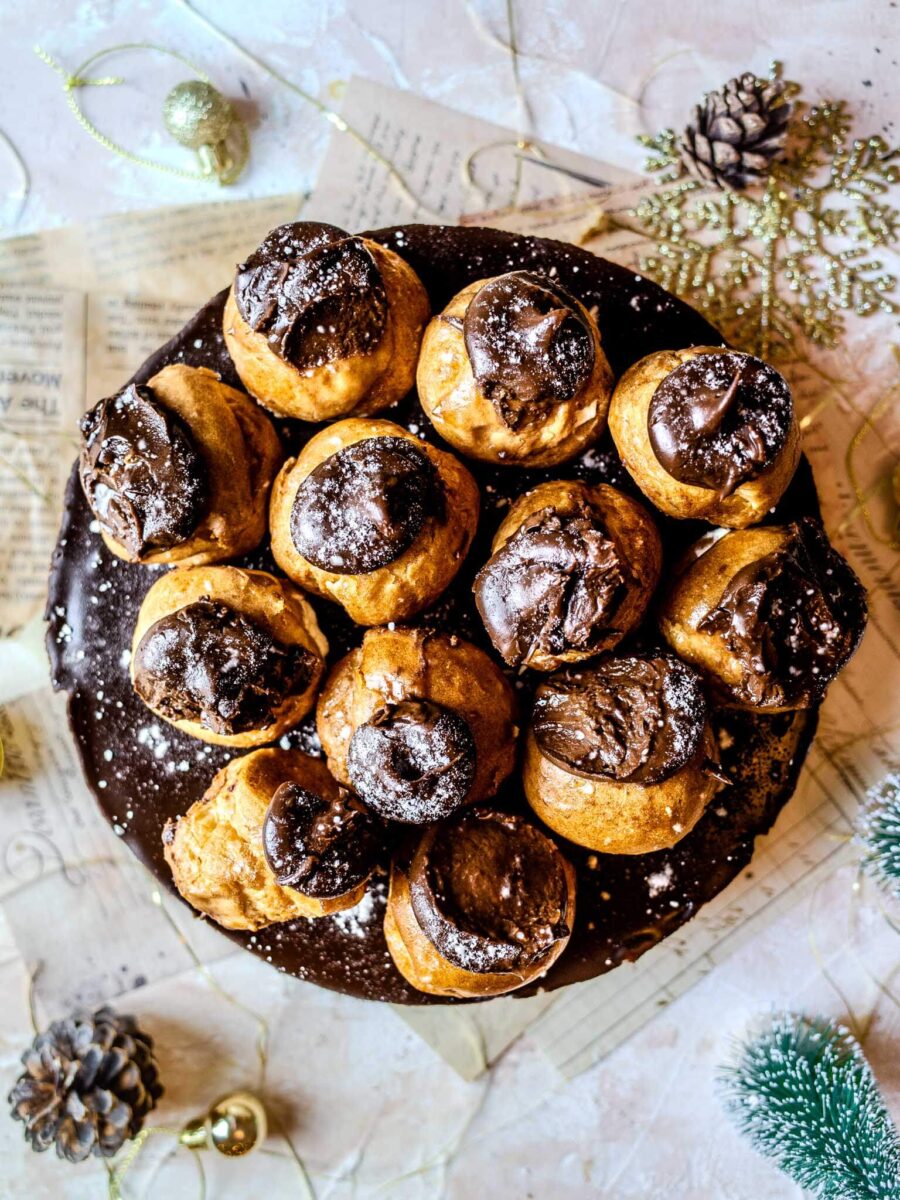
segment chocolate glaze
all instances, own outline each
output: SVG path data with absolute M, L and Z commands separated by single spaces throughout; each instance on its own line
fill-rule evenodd
M 442 956 L 458 968 L 478 973 L 523 971 L 571 933 L 569 914 L 572 904 L 561 853 L 554 842 L 533 822 L 518 814 L 478 807 L 425 831 L 412 860 L 409 873 L 410 900 L 418 925 Z
M 177 900 L 161 839 L 166 821 L 187 811 L 234 752 L 197 741 L 173 727 L 166 728 L 167 755 L 146 736 L 147 711 L 133 690 L 122 662 L 149 580 L 146 567 L 116 559 L 91 531 L 91 516 L 74 470 L 67 486 L 60 538 L 54 553 L 47 612 L 53 684 L 69 692 L 69 717 L 85 776 L 102 812 L 121 838 Z M 513 994 L 522 997 L 593 977 L 636 958 L 678 928 L 743 870 L 751 858 L 755 836 L 767 830 L 791 794 L 816 724 L 816 708 L 773 715 L 725 707 L 712 713 L 713 730 L 723 738 L 722 762 L 733 784 L 674 849 L 644 856 L 604 856 L 566 843 L 564 852 L 578 873 L 578 914 L 569 946 L 545 976 Z M 482 229 L 409 225 L 370 234 L 407 260 L 423 281 L 435 312 L 474 280 L 517 268 L 556 273 L 564 286 L 601 313 L 605 351 L 616 376 L 653 351 L 718 343 L 719 335 L 699 314 L 645 278 L 569 244 Z M 299 978 L 360 997 L 416 1005 L 449 1002 L 412 989 L 393 966 L 381 931 L 387 897 L 382 875 L 369 884 L 371 901 L 352 926 L 332 918 L 292 921 L 271 930 L 271 941 L 239 931 L 223 931 L 237 945 Z M 471 463 L 487 504 L 474 548 L 456 583 L 422 622 L 459 633 L 491 650 L 471 597 L 472 574 L 490 555 L 491 540 L 509 503 L 555 472 Z M 230 386 L 241 386 L 221 333 L 225 288 L 136 371 L 135 382 L 144 383 L 171 361 L 211 368 Z M 607 437 L 568 468 L 571 476 L 635 491 Z M 810 470 L 804 459 L 771 521 L 782 524 L 819 509 Z M 336 658 L 359 644 L 359 632 L 337 606 L 321 603 L 316 612 Z M 671 562 L 708 527 L 655 514 Z M 307 753 L 320 753 L 312 716 L 289 734 L 284 743 Z M 397 409 L 395 419 L 434 436 L 414 394 Z M 316 430 L 294 421 L 278 425 L 293 454 Z M 239 565 L 276 570 L 265 544 Z M 668 889 L 649 889 L 648 877 L 663 870 L 672 878 Z M 518 681 L 525 704 L 535 676 L 527 671 Z M 167 769 L 182 758 L 192 762 L 189 773 Z M 518 793 L 507 800 L 513 810 L 526 811 Z
M 755 705 L 807 705 L 821 699 L 828 685 L 853 654 L 864 632 L 867 614 L 866 591 L 845 559 L 831 546 L 819 522 L 806 518 L 789 526 L 788 539 L 782 548 L 742 568 L 729 582 L 718 603 L 697 626 L 701 631 L 722 635 L 728 650 L 740 660 L 743 678 L 734 690 L 739 699 Z
M 288 694 L 305 692 L 314 674 L 316 657 L 302 645 L 283 646 L 264 625 L 218 601 L 202 598 L 158 620 L 144 633 L 134 654 L 134 687 L 147 706 L 169 719 L 197 721 L 216 734 L 230 735 L 271 725 L 274 712 Z
M 409 700 L 388 707 L 355 730 L 349 746 L 347 768 L 351 783 L 367 803 L 385 818 L 409 824 L 422 824 L 446 817 L 465 802 L 475 776 L 476 748 L 468 723 L 456 712 L 429 701 Z
M 316 466 L 299 486 L 291 511 L 290 525 L 292 541 L 299 553 L 319 568 L 338 574 L 362 574 L 390 564 L 408 550 L 429 518 L 444 518 L 444 493 L 437 470 L 429 456 L 407 438 L 379 436 L 365 439 L 343 448 Z
M 793 403 L 788 383 L 775 369 L 753 356 L 729 350 L 695 356 L 668 374 L 657 387 L 648 410 L 648 433 L 655 455 L 667 472 L 680 482 L 715 490 L 721 499 L 731 495 L 740 484 L 754 479 L 771 467 L 786 442 L 793 419 Z
M 235 282 L 235 298 L 240 314 L 253 331 L 264 334 L 273 352 L 300 370 L 313 369 L 339 359 L 372 353 L 383 336 L 388 316 L 387 296 L 378 266 L 360 237 L 352 236 L 334 226 L 313 222 L 286 224 L 272 231 L 246 261 L 238 266 Z
M 479 289 L 467 307 L 463 325 L 464 341 L 475 381 L 482 394 L 493 404 L 506 424 L 513 429 L 541 420 L 551 408 L 574 397 L 588 381 L 594 368 L 595 350 L 592 331 L 573 296 L 557 282 L 533 272 L 514 271 L 492 280 Z
M 383 847 L 383 830 L 364 805 L 346 789 L 337 787 L 335 796 L 324 798 L 294 782 L 286 782 L 277 789 L 268 807 L 263 826 L 263 846 L 266 859 L 279 884 L 292 887 L 308 896 L 319 898 L 337 897 L 351 891 L 371 875 Z
M 701 679 L 694 670 L 672 655 L 660 653 L 607 657 L 588 667 L 557 674 L 537 689 L 531 727 L 541 753 L 563 769 L 587 778 L 600 777 L 623 783 L 656 784 L 669 777 L 694 758 L 703 747 L 707 710 Z
M 130 384 L 117 394 L 99 401 L 80 421 L 82 440 L 79 468 L 83 490 L 92 511 L 103 530 L 136 558 L 155 550 L 166 550 L 186 540 L 197 527 L 207 505 L 206 467 L 184 422 L 160 403 L 149 387 Z
M 474 589 L 476 603 L 490 639 L 508 665 L 529 665 L 537 654 L 560 654 L 570 650 L 588 651 L 614 630 L 615 616 L 631 579 L 631 572 L 596 512 L 587 504 L 580 504 L 574 512 L 563 514 L 547 507 L 527 518 L 520 528 L 491 558 L 476 577 Z

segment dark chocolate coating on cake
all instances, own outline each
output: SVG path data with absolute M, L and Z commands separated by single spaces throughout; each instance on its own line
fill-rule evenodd
M 383 849 L 383 828 L 360 801 L 344 788 L 338 788 L 335 796 L 329 799 L 318 795 L 294 782 L 286 782 L 277 789 L 268 807 L 263 826 L 263 846 L 266 859 L 280 885 L 292 887 L 313 898 L 333 898 L 349 892 L 370 876 Z
M 697 626 L 703 632 L 721 634 L 729 651 L 742 663 L 742 680 L 735 690 L 738 698 L 752 704 L 776 703 L 805 705 L 821 699 L 829 684 L 853 654 L 864 632 L 867 614 L 866 591 L 845 559 L 831 546 L 820 523 L 806 517 L 790 526 L 790 538 L 784 547 L 742 568 L 729 582 L 719 602 Z
M 234 752 L 209 744 L 198 761 L 196 740 L 173 726 L 164 731 L 170 747 L 163 759 L 141 734 L 148 712 L 133 690 L 122 662 L 149 581 L 146 567 L 116 560 L 91 530 L 92 518 L 74 471 L 66 493 L 60 538 L 54 554 L 48 603 L 48 642 L 54 685 L 69 692 L 68 713 L 87 782 L 105 818 L 175 900 L 179 899 L 163 854 L 162 832 L 166 822 L 187 811 Z M 768 829 L 794 789 L 818 717 L 815 707 L 775 715 L 723 707 L 710 715 L 714 730 L 723 740 L 722 763 L 733 783 L 673 850 L 638 856 L 607 856 L 566 843 L 564 852 L 578 873 L 577 917 L 571 941 L 546 975 L 513 993 L 518 998 L 594 977 L 638 956 L 678 929 L 744 869 L 751 858 L 755 837 Z M 720 336 L 698 313 L 648 280 L 574 245 L 486 229 L 409 225 L 367 234 L 404 258 L 423 281 L 435 312 L 468 284 L 518 267 L 556 276 L 587 308 L 599 310 L 605 351 L 616 376 L 651 352 L 718 343 Z M 270 940 L 239 931 L 223 931 L 235 944 L 301 979 L 367 999 L 417 1005 L 469 1003 L 421 993 L 404 980 L 388 955 L 382 928 L 387 898 L 382 878 L 370 882 L 367 915 L 349 927 L 339 919 L 298 920 L 276 927 Z M 472 574 L 489 558 L 492 536 L 511 501 L 559 472 L 470 463 L 486 502 L 476 542 L 457 580 L 421 623 L 462 634 L 492 652 L 471 597 Z M 135 382 L 145 383 L 170 362 L 210 368 L 232 387 L 241 385 L 223 340 L 222 317 L 228 289 L 224 289 L 136 371 Z M 608 483 L 635 494 L 608 435 L 590 453 L 570 464 L 567 473 L 590 484 Z M 808 463 L 804 459 L 771 521 L 781 525 L 819 509 Z M 335 659 L 359 644 L 359 632 L 336 606 L 322 604 L 317 613 Z M 705 525 L 655 514 L 670 563 L 702 535 Z M 432 443 L 437 441 L 413 394 L 392 414 L 397 423 L 415 425 Z M 321 754 L 311 715 L 286 736 L 285 744 L 308 753 Z M 280 424 L 288 452 L 296 454 L 316 428 L 296 422 Z M 276 570 L 265 544 L 237 565 Z M 672 877 L 668 889 L 649 891 L 647 877 L 665 867 Z M 525 707 L 536 675 L 526 671 L 518 681 Z M 509 798 L 510 808 L 527 813 L 524 800 L 517 793 Z M 193 763 L 188 773 L 168 769 L 181 758 Z
M 557 674 L 537 689 L 531 727 L 541 753 L 563 769 L 581 776 L 606 778 L 619 783 L 656 784 L 669 777 L 694 758 L 703 745 L 707 708 L 700 675 L 672 654 L 655 654 L 610 656 L 586 667 Z
M 378 266 L 362 239 L 325 223 L 299 222 L 283 225 L 271 232 L 246 261 L 238 266 L 235 282 L 235 299 L 240 314 L 252 330 L 265 336 L 274 353 L 301 370 L 318 368 L 331 361 L 372 353 L 383 336 L 388 316 L 387 296 Z
M 82 442 L 79 471 L 82 486 L 91 510 L 104 531 L 136 558 L 153 550 L 166 550 L 188 539 L 200 522 L 207 504 L 206 466 L 184 421 L 158 401 L 150 387 L 131 384 L 114 396 L 102 399 L 80 419 Z
M 274 712 L 289 694 L 305 692 L 313 675 L 316 657 L 302 645 L 282 646 L 264 625 L 218 601 L 203 598 L 181 608 L 155 622 L 142 637 L 135 652 L 134 685 L 139 696 L 150 708 L 171 720 L 194 720 L 217 734 L 230 735 L 271 725 Z
M 292 540 L 298 552 L 320 569 L 339 574 L 363 574 L 393 563 L 411 546 L 429 518 L 440 520 L 444 517 L 444 492 L 433 461 L 409 439 L 380 435 L 348 445 L 318 464 L 299 486 L 291 511 L 290 527 Z
M 355 730 L 350 742 L 347 763 L 348 774 L 355 789 L 371 807 L 387 819 L 410 824 L 422 824 L 446 817 L 465 802 L 475 776 L 476 764 L 476 747 L 469 725 L 460 714 L 430 701 L 408 700 L 388 707 Z
M 467 309 L 462 326 L 465 344 L 477 388 L 495 407 L 506 424 L 513 429 L 541 420 L 550 408 L 573 397 L 585 386 L 593 371 L 595 356 L 593 334 L 574 297 L 555 281 L 532 272 L 515 271 L 490 281 L 476 292 Z
M 548 507 L 530 516 L 479 572 L 474 585 L 475 601 L 491 641 L 506 663 L 512 666 L 527 665 L 536 654 L 560 654 L 570 650 L 588 651 L 614 629 L 614 619 L 632 574 L 613 540 L 605 530 L 598 514 L 585 503 L 575 512 L 563 515 Z
M 513 971 L 527 967 L 572 932 L 568 918 L 571 901 L 562 856 L 555 843 L 535 824 L 519 814 L 477 807 L 426 831 L 409 867 L 410 901 L 419 926 L 442 956 L 457 967 L 478 973 Z
M 693 357 L 668 374 L 657 387 L 648 410 L 648 433 L 655 455 L 667 472 L 680 482 L 715 490 L 722 499 L 732 494 L 738 486 L 757 477 L 772 466 L 786 442 L 793 419 L 793 405 L 789 385 L 780 373 L 758 358 L 734 351 L 725 350 Z

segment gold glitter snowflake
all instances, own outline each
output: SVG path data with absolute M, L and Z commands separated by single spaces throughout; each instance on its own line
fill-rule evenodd
M 879 136 L 851 138 L 852 119 L 845 101 L 826 101 L 810 106 L 794 100 L 786 149 L 771 165 L 767 178 L 748 190 L 713 189 L 688 175 L 681 158 L 681 141 L 672 129 L 639 140 L 652 152 L 646 169 L 660 175 L 662 189 L 642 201 L 632 212 L 657 248 L 642 260 L 641 270 L 700 309 L 733 345 L 768 359 L 783 357 L 801 334 L 817 345 L 834 347 L 844 331 L 844 313 L 850 309 L 859 316 L 899 311 L 891 295 L 897 283 L 878 256 L 878 249 L 898 241 L 900 214 L 885 198 L 900 177 L 899 152 Z M 785 94 L 795 97 L 800 90 L 796 84 L 785 84 Z

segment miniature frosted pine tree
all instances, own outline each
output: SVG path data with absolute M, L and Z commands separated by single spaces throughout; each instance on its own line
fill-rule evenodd
M 900 901 L 900 774 L 892 772 L 868 792 L 866 805 L 861 811 L 858 834 L 864 849 L 862 867 L 873 876 L 882 888 L 896 899 Z
M 727 1109 L 752 1144 L 803 1187 L 811 1190 L 822 1200 L 900 1200 L 900 1139 L 858 1042 L 845 1028 L 822 1019 L 810 1020 L 794 1014 L 777 1015 L 770 1024 L 742 1045 L 738 1060 L 723 1073 L 722 1082 Z

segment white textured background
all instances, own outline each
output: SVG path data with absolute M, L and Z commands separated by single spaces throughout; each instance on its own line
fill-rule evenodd
M 885 969 L 858 956 L 845 934 L 851 876 L 831 880 L 833 922 L 816 931 L 820 955 L 810 945 L 811 916 L 805 904 L 774 925 L 607 1060 L 568 1085 L 561 1082 L 525 1038 L 480 1082 L 464 1084 L 386 1009 L 337 997 L 279 976 L 244 954 L 233 954 L 216 969 L 221 982 L 268 1017 L 274 1032 L 270 1093 L 312 1175 L 318 1197 L 469 1197 L 668 1200 L 786 1200 L 801 1193 L 741 1142 L 722 1116 L 713 1085 L 716 1067 L 750 1018 L 780 1005 L 845 1016 L 847 999 L 865 1013 L 878 997 L 865 967 Z M 772 57 L 780 58 L 811 96 L 839 95 L 853 102 L 862 130 L 897 135 L 900 8 L 886 0 L 707 2 L 517 0 L 523 80 L 539 136 L 627 166 L 641 165 L 632 133 L 682 121 L 693 98 L 743 68 L 763 72 Z M 237 99 L 252 127 L 253 160 L 246 178 L 226 195 L 259 195 L 311 187 L 330 129 L 313 110 L 210 36 L 176 0 L 84 2 L 0 0 L 3 65 L 1 125 L 28 163 L 33 191 L 14 231 L 8 225 L 16 204 L 0 207 L 5 232 L 20 232 L 132 208 L 210 198 L 216 189 L 170 179 L 116 160 L 89 140 L 67 112 L 59 78 L 31 54 L 35 40 L 72 71 L 91 53 L 117 42 L 145 40 L 182 50 Z M 503 123 L 516 124 L 516 107 L 507 55 L 491 36 L 505 37 L 504 4 L 406 0 L 318 3 L 203 1 L 203 7 L 230 33 L 310 91 L 338 104 L 340 80 L 359 73 Z M 253 1026 L 191 974 L 120 999 L 155 1033 L 168 1092 L 161 1121 L 202 1106 L 204 1100 L 253 1078 Z M 93 73 L 123 73 L 127 86 L 82 92 L 85 108 L 104 130 L 144 153 L 183 162 L 160 128 L 160 98 L 186 71 L 146 53 L 107 60 Z M 25 1153 L 19 1128 L 0 1116 L 0 1195 L 34 1200 L 104 1196 L 106 1175 L 94 1163 L 76 1168 Z M 304 1195 L 277 1139 L 270 1154 L 237 1163 L 208 1161 L 211 1198 Z M 14 1077 L 16 1055 L 29 1038 L 21 959 L 0 947 L 0 1093 Z M 897 1007 L 882 997 L 866 1048 L 897 1114 L 900 1104 Z M 132 1194 L 191 1198 L 200 1194 L 192 1162 L 186 1154 L 155 1171 L 135 1171 Z M 18 181 L 0 147 L 0 196 Z M 283 1016 L 290 1011 L 290 1037 L 278 1038 Z M 158 1168 L 160 1153 L 148 1152 L 146 1168 Z

